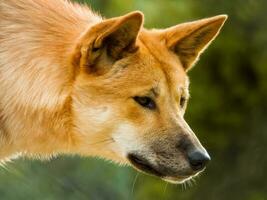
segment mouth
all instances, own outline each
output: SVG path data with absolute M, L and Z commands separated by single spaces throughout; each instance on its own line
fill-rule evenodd
M 148 160 L 141 156 L 134 154 L 129 154 L 127 157 L 130 162 L 134 168 L 140 171 L 149 175 L 157 176 L 158 177 L 165 181 L 175 184 L 183 183 L 184 182 L 190 179 L 197 174 L 181 176 L 169 176 L 162 172 L 149 162 Z
M 142 157 L 134 154 L 129 154 L 128 157 L 128 159 L 130 162 L 136 169 L 146 173 L 149 174 L 160 177 L 163 177 L 163 174 L 157 170 L 154 166 L 151 165 L 149 161 Z

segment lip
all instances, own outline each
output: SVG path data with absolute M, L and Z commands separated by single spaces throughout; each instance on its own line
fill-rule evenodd
M 133 154 L 129 154 L 127 157 L 130 162 L 133 166 L 133 167 L 142 172 L 152 175 L 160 177 L 164 177 L 162 173 L 158 170 L 146 159 L 140 156 Z
M 189 180 L 193 177 L 195 176 L 193 175 L 191 176 L 186 176 L 172 177 L 163 177 L 162 180 L 163 180 L 170 183 L 175 184 L 180 184 L 185 182 Z
M 176 184 L 185 182 L 191 178 L 197 174 L 188 175 L 184 176 L 179 176 L 171 177 L 173 176 L 168 176 L 161 172 L 148 161 L 148 160 L 141 156 L 134 154 L 129 154 L 127 157 L 130 162 L 134 168 L 140 171 L 149 175 L 151 175 L 159 177 L 165 181 Z

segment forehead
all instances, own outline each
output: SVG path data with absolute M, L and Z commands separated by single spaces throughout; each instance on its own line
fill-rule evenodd
M 157 66 L 159 66 L 160 70 L 164 76 L 164 77 L 169 88 L 171 90 L 174 92 L 179 92 L 183 90 L 187 90 L 187 89 L 189 85 L 189 80 L 187 75 L 178 57 L 175 53 L 173 53 L 166 47 L 164 39 L 158 37 L 157 34 L 152 31 L 143 30 L 140 35 L 139 38 L 139 46 L 141 46 L 141 49 L 142 53 L 147 54 L 151 57 L 153 57 L 153 59 Z

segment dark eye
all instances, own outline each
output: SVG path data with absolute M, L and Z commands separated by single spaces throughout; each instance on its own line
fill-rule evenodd
M 152 110 L 156 108 L 156 105 L 154 101 L 149 97 L 141 97 L 137 96 L 133 98 L 137 103 L 144 107 Z
M 181 97 L 180 101 L 180 105 L 182 109 L 184 107 L 186 102 L 186 98 L 185 97 Z

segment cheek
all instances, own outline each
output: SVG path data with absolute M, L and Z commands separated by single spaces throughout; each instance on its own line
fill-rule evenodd
M 149 152 L 150 141 L 149 134 L 151 137 L 151 132 L 154 132 L 161 123 L 157 123 L 157 113 L 152 111 L 147 110 L 139 107 L 133 103 L 129 104 L 122 109 L 120 113 L 120 119 L 117 125 L 112 134 L 112 136 L 117 146 L 116 152 L 123 157 L 126 157 L 128 153 L 134 153 L 132 152 L 138 153 Z
M 141 136 L 140 138 L 139 128 L 132 124 L 128 122 L 124 122 L 120 123 L 115 130 L 112 135 L 113 138 L 118 147 L 115 151 L 119 154 L 124 157 L 126 157 L 128 153 L 140 151 L 140 149 L 143 149 L 144 147 L 142 140 Z
M 103 106 L 105 105 L 99 106 L 86 106 L 79 104 L 78 104 L 74 107 L 73 111 L 74 115 L 74 122 L 80 133 L 85 134 L 95 134 L 104 130 L 108 128 L 109 124 L 113 121 L 112 116 L 114 116 L 114 114 L 112 110 L 109 106 Z

